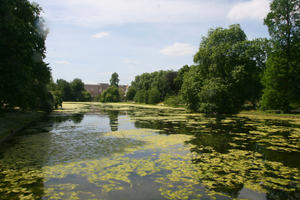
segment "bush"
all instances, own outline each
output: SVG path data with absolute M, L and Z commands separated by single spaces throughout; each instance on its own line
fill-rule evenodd
M 168 105 L 169 106 L 178 107 L 185 104 L 184 103 L 184 102 L 181 95 L 176 95 L 178 96 L 171 96 L 167 98 L 164 102 L 164 104 Z

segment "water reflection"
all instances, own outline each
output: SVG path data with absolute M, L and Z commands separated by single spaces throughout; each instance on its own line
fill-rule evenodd
M 52 116 L 49 120 L 39 124 L 35 127 L 26 131 L 0 147 L 0 197 L 6 199 L 77 199 L 119 199 L 127 197 L 131 199 L 211 199 L 282 199 L 293 200 L 299 198 L 300 168 L 298 159 L 300 150 L 299 146 L 300 128 L 298 121 L 230 116 L 225 116 L 218 118 L 187 114 L 180 110 L 133 108 L 124 108 L 106 107 L 96 113 L 69 115 L 60 114 Z
M 49 120 L 56 123 L 60 123 L 68 121 L 72 121 L 73 123 L 78 124 L 83 120 L 84 116 L 83 114 L 77 113 L 79 114 L 74 114 L 62 115 L 64 114 L 56 115 L 52 115 L 50 119 L 47 120 Z
M 117 110 L 109 110 L 111 111 L 107 111 L 108 116 L 109 118 L 109 122 L 111 129 L 111 131 L 118 131 L 118 119 L 119 111 Z
M 206 121 L 206 123 L 191 123 L 175 120 L 171 123 L 169 119 L 159 120 L 153 119 L 149 121 L 140 120 L 135 123 L 137 127 L 161 129 L 161 133 L 171 134 L 192 133 L 195 137 L 184 143 L 193 145 L 191 151 L 197 153 L 198 157 L 193 159 L 194 163 L 199 166 L 201 182 L 210 190 L 217 193 L 224 193 L 233 198 L 238 198 L 241 191 L 244 187 L 260 191 L 267 194 L 266 199 L 295 199 L 299 198 L 299 161 L 299 140 L 294 140 L 294 138 L 299 138 L 299 131 L 290 129 L 293 127 L 299 128 L 299 126 L 290 124 L 290 121 L 276 120 L 255 120 L 246 118 L 227 116 L 227 118 L 219 118 L 211 120 L 189 117 L 193 121 Z

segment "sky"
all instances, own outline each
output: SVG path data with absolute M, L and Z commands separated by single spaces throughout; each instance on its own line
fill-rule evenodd
M 186 64 L 193 65 L 193 55 L 197 52 L 202 37 L 207 35 L 208 29 L 219 27 L 227 28 L 232 24 L 240 24 L 249 39 L 268 37 L 267 27 L 263 25 L 263 19 L 268 13 L 270 0 L 33 0 L 43 8 L 42 16 L 45 20 L 45 24 L 49 31 L 46 41 L 46 61 L 52 69 L 52 75 L 54 80 L 61 78 L 70 81 L 78 77 L 86 84 L 108 83 L 113 72 L 119 73 L 120 84 L 129 84 L 133 81 L 135 76 L 145 72 L 151 72 L 159 70 L 177 70 Z

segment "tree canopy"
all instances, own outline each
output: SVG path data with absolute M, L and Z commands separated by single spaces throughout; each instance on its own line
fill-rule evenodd
M 254 97 L 259 89 L 259 75 L 264 67 L 259 61 L 265 57 L 263 52 L 252 51 L 258 48 L 264 43 L 260 40 L 252 41 L 248 41 L 246 35 L 239 25 L 231 25 L 228 29 L 220 28 L 212 29 L 208 32 L 208 36 L 202 39 L 199 50 L 194 57 L 194 61 L 197 65 L 192 67 L 190 71 L 185 74 L 182 89 L 182 93 L 188 108 L 194 111 L 210 113 L 235 113 L 239 111 L 244 103 Z
M 119 80 L 119 76 L 116 72 L 111 75 L 110 83 L 110 87 L 103 92 L 100 97 L 100 101 L 103 102 L 120 102 L 123 96 L 120 91 L 119 86 L 118 88 Z
M 40 17 L 41 9 L 37 4 L 24 0 L 1 0 L 0 9 L 0 109 L 7 108 L 12 108 L 17 106 L 23 109 L 41 109 L 49 111 L 52 107 L 52 99 L 51 95 L 47 90 L 47 85 L 50 81 L 51 75 L 50 69 L 44 61 L 46 48 L 45 47 L 45 40 L 48 32 L 43 23 L 43 19 Z
M 128 91 L 128 95 L 129 101 L 133 99 L 137 102 L 155 104 L 166 99 L 166 97 L 177 94 L 180 88 L 180 78 L 176 80 L 178 73 L 170 70 L 166 71 L 161 70 L 150 73 L 144 73 L 140 75 L 136 76 L 134 81 L 132 81 L 131 86 Z
M 300 0 L 274 0 L 271 4 L 271 9 L 264 21 L 265 25 L 267 25 L 271 37 L 272 47 L 273 47 L 267 60 L 267 67 L 262 80 L 264 87 L 261 103 L 261 107 L 264 109 L 278 109 L 284 112 L 289 112 L 291 103 L 300 103 Z

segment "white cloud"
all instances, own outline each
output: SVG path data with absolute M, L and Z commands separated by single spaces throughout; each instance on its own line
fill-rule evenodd
M 268 0 L 250 0 L 248 1 L 239 3 L 233 6 L 230 10 L 227 17 L 231 20 L 236 20 L 255 19 L 260 20 L 264 18 L 267 14 L 269 11 L 269 7 L 270 1 Z
M 46 20 L 57 21 L 69 24 L 73 24 L 83 26 L 101 27 L 109 25 L 117 25 L 129 23 L 169 23 L 186 22 L 190 23 L 197 22 L 201 20 L 207 21 L 209 19 L 215 20 L 216 19 L 224 19 L 230 8 L 229 2 L 224 2 L 217 0 L 210 1 L 204 0 L 125 0 L 62 0 L 36 0 L 44 8 Z
M 184 43 L 174 43 L 174 44 L 163 49 L 159 52 L 165 55 L 172 56 L 181 56 L 194 55 L 196 53 L 197 49 L 198 48 L 190 44 Z
M 71 64 L 69 61 L 61 60 L 57 61 L 54 62 L 57 64 L 67 65 Z
M 106 32 L 102 32 L 92 35 L 93 38 L 97 38 L 98 39 L 108 36 L 110 36 L 110 33 Z

